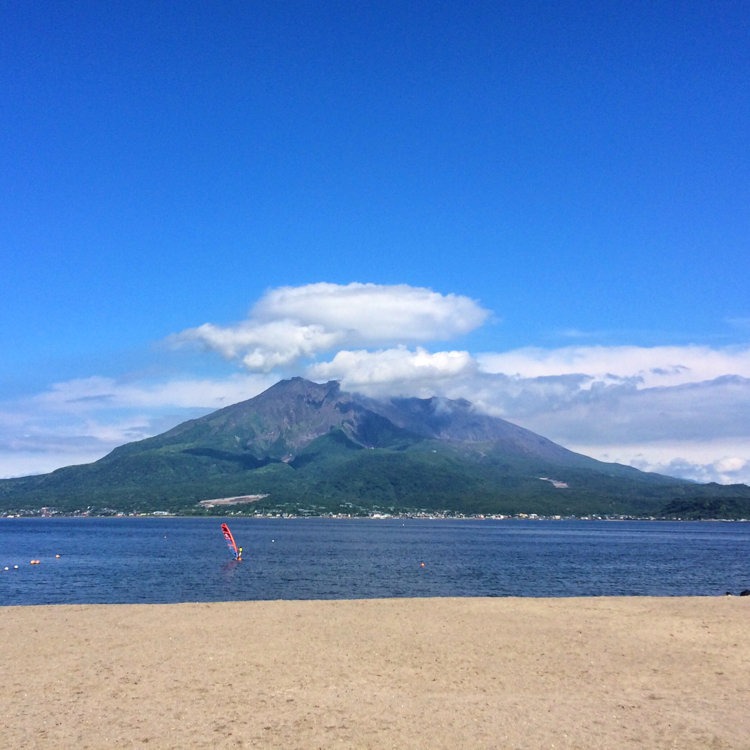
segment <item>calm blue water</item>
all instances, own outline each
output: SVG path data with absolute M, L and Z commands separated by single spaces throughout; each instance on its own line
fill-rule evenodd
M 232 532 L 246 552 L 242 564 L 231 560 L 220 530 L 221 519 L 0 519 L 0 605 L 66 603 L 140 603 L 243 600 L 453 596 L 476 596 L 721 595 L 750 588 L 750 523 L 415 520 L 229 519 Z M 29 565 L 30 559 L 40 559 L 40 565 Z

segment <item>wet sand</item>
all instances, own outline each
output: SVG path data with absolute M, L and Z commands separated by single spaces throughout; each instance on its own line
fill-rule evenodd
M 504 598 L 359 600 L 351 601 L 199 603 L 172 605 L 67 605 L 0 608 L 0 745 L 10 748 L 622 748 L 750 748 L 750 597 L 508 599 Z

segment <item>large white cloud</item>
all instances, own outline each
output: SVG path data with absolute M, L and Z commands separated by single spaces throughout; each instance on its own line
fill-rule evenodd
M 404 285 L 383 285 L 356 283 L 345 285 L 318 283 L 299 287 L 284 287 L 269 291 L 253 308 L 251 317 L 261 320 L 289 319 L 321 326 L 327 330 L 345 332 L 346 343 L 421 342 L 436 340 L 448 340 L 477 328 L 485 322 L 490 313 L 469 297 L 452 294 L 443 295 L 429 289 Z
M 252 309 L 247 320 L 231 326 L 217 326 L 209 323 L 174 334 L 169 340 L 176 345 L 196 343 L 229 359 L 238 359 L 248 370 L 265 372 L 342 347 L 403 344 L 450 339 L 481 326 L 490 313 L 468 297 L 450 294 L 442 295 L 431 290 L 405 285 L 382 285 L 355 283 L 344 285 L 318 283 L 297 287 L 284 287 L 268 291 Z

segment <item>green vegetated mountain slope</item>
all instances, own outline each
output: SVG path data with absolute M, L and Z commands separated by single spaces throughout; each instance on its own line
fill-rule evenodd
M 615 464 L 604 463 L 570 451 L 538 435 L 506 421 L 479 413 L 464 400 L 402 398 L 380 401 L 341 391 L 338 382 L 318 384 L 298 378 L 280 382 L 255 398 L 184 423 L 160 435 L 119 447 L 95 463 L 64 468 L 48 474 L 0 481 L 0 509 L 28 509 L 49 506 L 65 511 L 101 509 L 191 512 L 201 500 L 242 495 L 267 495 L 251 505 L 253 510 L 276 510 L 307 513 L 425 510 L 449 510 L 466 513 L 611 514 L 661 515 L 666 512 L 683 517 L 750 517 L 750 488 L 743 486 L 700 485 Z

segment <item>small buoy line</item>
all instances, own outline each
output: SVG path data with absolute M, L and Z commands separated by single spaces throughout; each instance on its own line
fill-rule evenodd
M 4 572 L 14 570 L 19 570 L 19 564 L 14 564 L 13 566 L 7 565 L 0 569 L 0 572 Z M 29 562 L 30 565 L 37 565 L 41 564 L 41 559 L 31 559 Z M 61 558 L 61 554 L 56 554 L 55 557 L 57 559 Z

